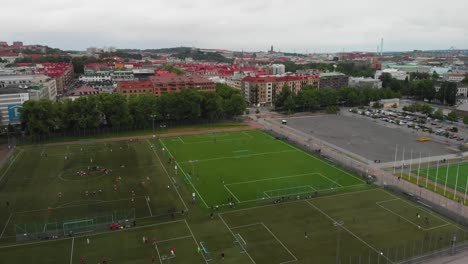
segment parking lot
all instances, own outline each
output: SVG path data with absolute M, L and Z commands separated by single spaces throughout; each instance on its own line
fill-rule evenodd
M 403 148 L 405 151 L 405 159 L 409 159 L 411 151 L 413 152 L 413 159 L 419 158 L 419 152 L 424 157 L 429 155 L 434 156 L 448 154 L 452 154 L 456 152 L 455 147 L 439 142 L 433 140 L 426 142 L 418 142 L 419 135 L 415 130 L 395 128 L 391 125 L 358 115 L 344 113 L 344 115 L 333 115 L 306 117 L 296 117 L 287 119 L 287 126 L 300 131 L 311 135 L 319 139 L 372 161 L 379 160 L 383 163 L 395 160 L 395 150 L 398 145 L 398 159 L 401 160 Z

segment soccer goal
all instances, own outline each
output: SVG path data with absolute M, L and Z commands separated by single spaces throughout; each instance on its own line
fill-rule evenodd
M 63 229 L 64 235 L 68 235 L 71 232 L 78 234 L 79 233 L 91 232 L 95 230 L 95 224 L 94 219 L 85 219 L 83 220 L 74 221 L 68 222 L 64 222 L 63 225 Z
M 211 253 L 209 252 L 205 243 L 205 242 L 201 241 L 203 242 L 200 242 L 201 253 L 205 259 L 207 261 L 211 261 L 212 259 Z
M 235 237 L 234 244 L 234 245 L 239 247 L 240 251 L 240 253 L 244 253 L 246 252 L 247 244 L 246 242 L 239 233 L 235 234 L 234 235 L 234 239 Z

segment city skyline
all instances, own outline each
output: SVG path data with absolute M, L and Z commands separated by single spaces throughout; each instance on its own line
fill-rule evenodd
M 114 46 L 118 48 L 136 48 L 141 49 L 186 46 L 191 47 L 254 51 L 266 51 L 272 44 L 278 50 L 290 52 L 315 53 L 361 51 L 374 52 L 380 44 L 380 38 L 385 38 L 384 51 L 438 50 L 452 48 L 465 49 L 468 42 L 468 29 L 464 28 L 468 21 L 468 17 L 464 16 L 466 8 L 461 0 L 451 0 L 450 5 L 436 1 L 408 1 L 397 0 L 389 4 L 376 3 L 375 1 L 361 0 L 337 4 L 324 2 L 299 0 L 295 1 L 276 0 L 272 1 L 260 0 L 255 2 L 244 0 L 234 1 L 220 0 L 216 1 L 208 0 L 194 2 L 185 0 L 179 0 L 168 2 L 146 0 L 130 5 L 122 1 L 74 2 L 67 0 L 57 2 L 49 0 L 38 2 L 29 0 L 22 2 L 8 1 L 2 4 L 3 14 L 0 18 L 2 40 L 10 42 L 20 40 L 32 44 L 42 44 L 66 50 L 83 50 L 91 46 Z M 24 16 L 17 16 L 19 9 Z

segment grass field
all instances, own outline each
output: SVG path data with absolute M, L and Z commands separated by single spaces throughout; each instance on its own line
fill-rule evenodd
M 208 207 L 228 204 L 228 198 L 232 198 L 236 203 L 243 203 L 276 197 L 295 197 L 299 195 L 313 195 L 317 193 L 355 190 L 367 188 L 367 184 L 361 179 L 297 148 L 274 138 L 260 131 L 243 131 L 238 132 L 210 134 L 167 138 L 160 139 L 161 145 L 168 152 L 166 156 L 175 157 L 179 172 L 192 185 L 203 206 Z
M 458 192 L 464 194 L 467 187 L 468 175 L 468 163 L 461 163 L 460 165 L 456 164 L 448 165 L 439 165 L 439 168 L 435 167 L 421 169 L 419 173 L 420 177 L 425 179 L 425 178 L 429 177 L 429 179 L 440 184 L 444 186 L 447 181 L 447 186 L 455 191 L 455 186 L 457 191 Z M 417 170 L 413 171 L 413 175 L 417 175 Z M 457 171 L 458 173 L 458 180 L 457 177 Z
M 0 222 L 8 222 L 1 232 L 0 238 L 14 237 L 17 232 L 22 230 L 26 233 L 31 233 L 49 228 L 63 227 L 63 223 L 89 219 L 95 217 L 103 218 L 120 216 L 124 219 L 132 218 L 134 213 L 136 218 L 154 217 L 166 214 L 173 208 L 179 210 L 184 208 L 174 188 L 167 188 L 171 183 L 170 179 L 163 173 L 161 163 L 157 161 L 150 144 L 146 141 L 123 141 L 110 143 L 93 143 L 86 142 L 82 144 L 33 147 L 19 150 L 13 158 L 11 163 L 7 164 L 1 174 L 0 191 Z M 80 172 L 86 172 L 86 175 L 79 175 Z M 112 171 L 103 172 L 104 168 Z
M 80 263 L 81 257 L 88 263 L 100 263 L 103 257 L 110 263 L 154 263 L 179 263 L 224 263 L 228 264 L 247 263 L 261 264 L 310 263 L 336 263 L 336 255 L 344 263 L 398 263 L 405 259 L 450 247 L 455 234 L 459 243 L 466 241 L 468 234 L 465 229 L 417 204 L 367 184 L 359 178 L 329 163 L 259 131 L 238 132 L 197 135 L 146 140 L 100 143 L 86 140 L 78 144 L 36 146 L 20 149 L 0 171 L 0 263 Z M 113 216 L 118 211 L 135 212 L 137 226 L 114 231 L 100 229 L 68 236 L 65 232 L 58 239 L 17 241 L 18 227 L 53 228 L 54 224 L 71 221 L 92 219 L 96 215 Z M 82 177 L 77 172 L 97 165 L 112 170 L 109 174 L 92 170 Z M 166 215 L 174 209 L 189 209 L 187 214 Z M 225 206 L 229 197 L 237 204 L 236 209 Z M 210 206 L 222 206 L 211 216 Z M 197 193 L 196 204 L 190 204 L 193 192 Z M 170 257 L 171 247 L 176 247 L 176 256 Z M 284 197 L 280 203 L 270 202 L 276 198 Z M 146 244 L 141 241 L 144 236 L 149 240 Z M 197 247 L 202 246 L 202 252 L 197 254 Z M 168 161 L 172 155 L 177 161 Z M 154 246 L 152 238 L 158 239 Z M 119 185 L 116 192 L 113 184 Z

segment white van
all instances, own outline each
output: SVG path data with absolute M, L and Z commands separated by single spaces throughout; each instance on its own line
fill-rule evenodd
M 284 120 L 283 118 L 282 123 L 284 125 L 288 124 L 287 123 L 287 120 Z

